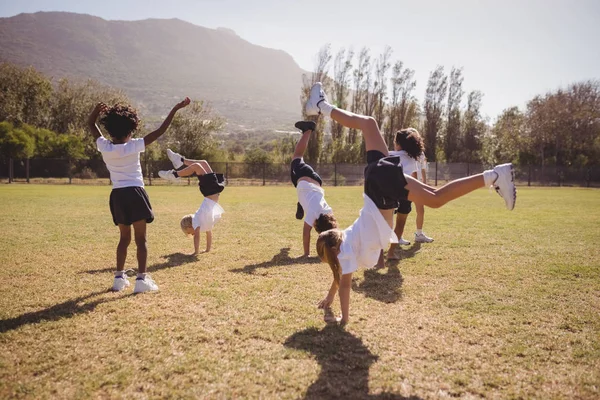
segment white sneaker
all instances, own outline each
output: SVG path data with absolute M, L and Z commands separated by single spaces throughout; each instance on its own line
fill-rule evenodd
M 505 201 L 506 206 L 508 210 L 513 210 L 516 202 L 516 197 L 517 193 L 516 188 L 514 184 L 514 173 L 513 168 L 511 163 L 499 165 L 494 167 L 494 172 L 496 172 L 498 176 L 496 180 L 493 184 L 496 191 Z
M 117 277 L 115 276 L 112 288 L 111 290 L 117 292 L 121 291 L 130 286 L 130 283 L 128 279 L 126 274 L 121 275 L 123 276 Z
M 417 234 L 416 232 L 415 234 L 415 242 L 418 243 L 430 243 L 434 241 L 434 239 L 427 236 L 423 233 Z
M 175 169 L 178 169 L 184 165 L 183 160 L 182 162 L 183 157 L 179 154 L 174 152 L 169 149 L 167 149 L 167 156 L 172 163 Z
M 404 239 L 405 238 L 400 237 L 398 243 L 398 245 L 410 245 L 411 243 L 411 242 Z
M 312 86 L 305 108 L 306 114 L 309 116 L 314 116 L 320 114 L 319 104 L 323 101 L 327 102 L 327 98 L 324 91 L 323 91 L 321 82 L 317 82 Z
M 160 177 L 167 180 L 174 181 L 176 182 L 180 180 L 180 178 L 175 176 L 174 174 L 174 170 L 169 170 L 167 171 L 159 171 L 158 173 L 159 177 Z
M 149 291 L 157 291 L 158 287 L 151 277 L 147 275 L 143 278 L 139 278 L 141 277 L 136 278 L 136 281 L 134 289 L 134 293 L 141 293 Z

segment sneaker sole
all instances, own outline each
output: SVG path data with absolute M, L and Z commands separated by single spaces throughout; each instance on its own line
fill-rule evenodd
M 516 204 L 517 192 L 516 187 L 514 183 L 514 175 L 515 177 L 514 169 L 512 164 L 510 164 L 510 179 L 509 184 L 511 185 L 512 197 L 512 204 L 506 202 L 505 198 L 505 203 L 508 210 L 512 211 L 514 208 Z

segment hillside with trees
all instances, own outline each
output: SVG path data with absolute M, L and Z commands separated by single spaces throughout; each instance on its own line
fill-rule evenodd
M 262 47 L 247 42 L 228 29 L 209 29 L 175 19 L 150 19 L 139 21 L 108 21 L 94 16 L 61 12 L 40 12 L 33 14 L 22 14 L 8 18 L 0 18 L 0 62 L 8 62 L 24 67 L 30 66 L 56 81 L 62 78 L 85 80 L 91 79 L 108 86 L 121 89 L 145 114 L 157 117 L 162 115 L 175 99 L 186 96 L 205 99 L 228 121 L 227 131 L 240 132 L 249 129 L 262 129 L 269 130 L 286 128 L 300 116 L 298 90 L 303 72 L 290 55 L 282 51 Z

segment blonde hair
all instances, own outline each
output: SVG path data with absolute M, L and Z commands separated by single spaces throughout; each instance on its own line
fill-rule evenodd
M 335 282 L 339 285 L 341 277 L 341 267 L 336 251 L 342 243 L 342 232 L 338 229 L 332 229 L 327 231 L 320 233 L 316 242 L 317 252 L 321 260 L 328 263 L 332 271 Z
M 180 225 L 183 232 L 187 236 L 191 236 L 191 234 L 187 231 L 191 230 L 194 231 L 192 223 L 193 214 L 188 214 L 181 218 Z

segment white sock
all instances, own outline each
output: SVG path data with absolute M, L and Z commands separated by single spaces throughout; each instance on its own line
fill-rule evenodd
M 485 181 L 485 186 L 488 187 L 492 186 L 498 177 L 498 174 L 493 170 L 485 170 L 483 173 L 484 183 Z
M 114 275 L 116 277 L 121 277 L 125 275 L 125 272 L 123 271 L 116 271 Z
M 146 275 L 146 273 L 138 273 L 137 275 L 137 279 L 145 279 Z
M 318 104 L 318 107 L 322 114 L 326 116 L 330 117 L 331 111 L 336 107 L 330 104 L 325 101 L 323 101 Z
M 417 235 L 421 235 L 423 233 L 422 230 L 423 229 L 416 229 L 416 230 L 415 234 Z

